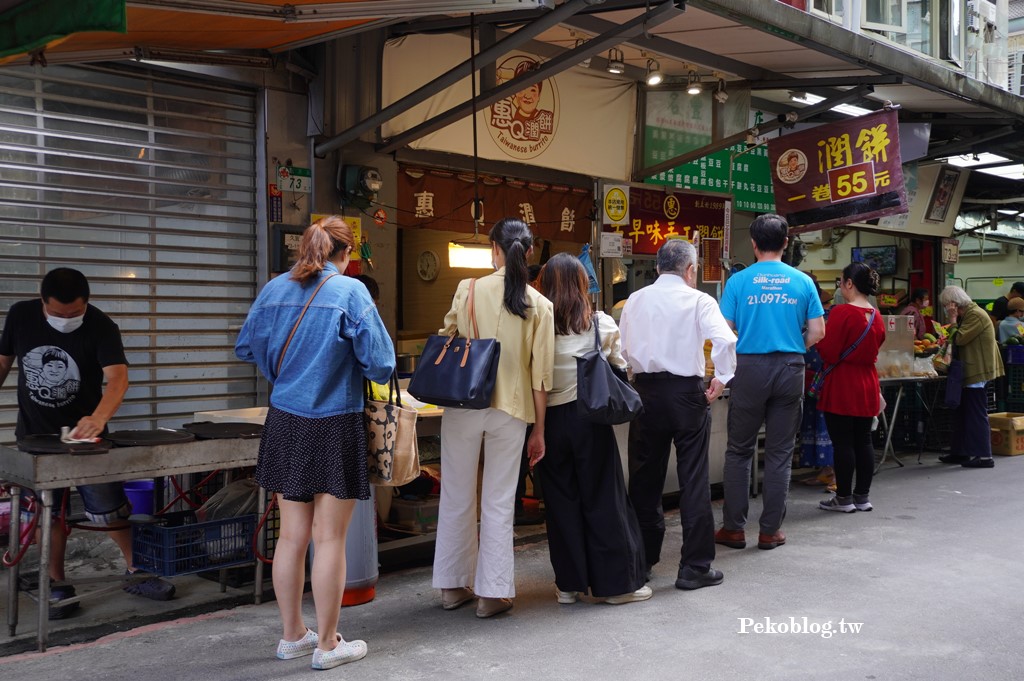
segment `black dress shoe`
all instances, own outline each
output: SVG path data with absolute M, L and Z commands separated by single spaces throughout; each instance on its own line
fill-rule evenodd
M 967 468 L 994 468 L 994 461 L 992 457 L 984 458 L 976 457 L 961 463 L 961 466 Z
M 963 464 L 971 459 L 970 457 L 961 455 L 949 454 L 938 457 L 938 461 L 945 464 Z
M 684 566 L 679 570 L 677 579 L 675 583 L 676 588 L 684 590 L 692 590 L 704 587 L 721 584 L 724 578 L 723 573 L 713 568 L 709 568 L 707 572 L 702 573 L 688 566 Z

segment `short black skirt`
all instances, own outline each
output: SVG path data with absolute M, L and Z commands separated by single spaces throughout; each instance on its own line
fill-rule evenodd
M 282 495 L 288 501 L 311 502 L 315 494 L 329 494 L 340 499 L 370 499 L 370 490 L 367 467 L 367 446 L 364 416 L 361 412 L 318 418 L 305 418 L 270 406 L 264 426 L 256 470 L 256 480 L 263 488 Z

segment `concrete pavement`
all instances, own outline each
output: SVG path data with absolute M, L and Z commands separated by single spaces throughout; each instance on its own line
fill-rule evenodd
M 723 585 L 686 593 L 673 588 L 680 541 L 678 515 L 672 512 L 662 561 L 654 569 L 652 600 L 618 606 L 590 603 L 556 604 L 546 541 L 516 548 L 517 598 L 510 614 L 478 621 L 471 605 L 452 612 L 442 612 L 426 566 L 382 575 L 374 602 L 342 610 L 341 631 L 346 638 L 364 638 L 371 649 L 367 659 L 326 672 L 311 671 L 308 658 L 278 662 L 273 653 L 280 634 L 275 603 L 248 605 L 135 628 L 86 643 L 0 657 L 0 674 L 12 679 L 195 679 L 242 680 L 323 678 L 368 679 L 672 679 L 1024 679 L 1018 624 L 1024 588 L 1021 491 L 1024 487 L 1024 458 L 997 457 L 994 470 L 969 470 L 937 463 L 935 454 L 925 454 L 923 466 L 906 456 L 907 468 L 886 467 L 874 480 L 872 513 L 841 514 L 818 511 L 821 489 L 794 485 L 785 528 L 789 543 L 771 552 L 756 549 L 756 519 L 748 529 L 748 549 L 719 548 L 715 565 L 726 573 Z M 782 632 L 793 624 L 816 633 Z M 314 622 L 312 601 L 307 597 L 307 622 Z M 760 511 L 760 499 L 751 501 L 752 517 Z M 831 637 L 820 631 L 829 622 Z

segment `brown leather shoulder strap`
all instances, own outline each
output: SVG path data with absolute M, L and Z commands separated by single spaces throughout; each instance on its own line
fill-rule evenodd
M 294 335 L 311 303 L 325 283 L 331 278 L 338 275 L 338 273 L 332 273 L 322 280 L 313 292 L 303 308 L 300 314 L 283 346 L 276 369 L 276 373 L 279 378 L 282 366 L 285 355 Z
M 469 287 L 468 306 L 468 313 L 470 318 L 472 329 L 471 339 L 473 337 L 479 338 L 480 337 L 475 316 L 474 293 L 475 289 L 476 279 L 472 279 Z

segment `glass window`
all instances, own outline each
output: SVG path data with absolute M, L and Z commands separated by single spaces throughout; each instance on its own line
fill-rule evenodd
M 811 6 L 811 12 L 817 14 L 825 15 L 829 19 L 835 22 L 841 23 L 844 15 L 844 9 L 845 0 L 813 0 Z
M 906 26 L 907 0 L 863 0 L 861 24 L 863 28 L 893 32 L 903 32 Z

